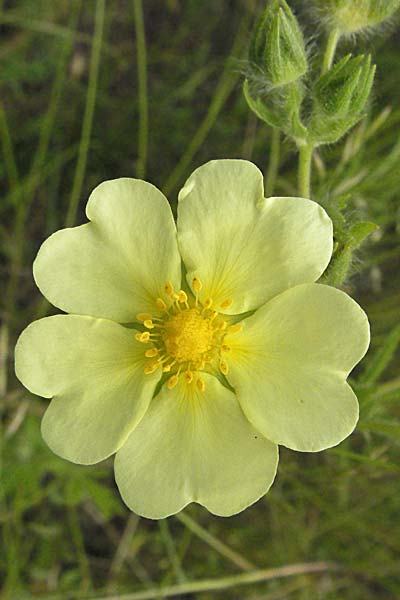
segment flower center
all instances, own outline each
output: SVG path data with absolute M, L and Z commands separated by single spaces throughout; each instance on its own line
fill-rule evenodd
M 218 364 L 219 369 L 225 376 L 228 372 L 228 366 L 222 354 L 231 350 L 223 341 L 227 332 L 233 333 L 241 329 L 241 325 L 234 325 L 229 327 L 225 317 L 212 308 L 213 301 L 209 299 L 201 303 L 197 297 L 202 285 L 196 277 L 191 284 L 196 297 L 190 297 L 182 290 L 175 292 L 172 285 L 167 281 L 164 288 L 167 298 L 167 303 L 161 298 L 157 298 L 155 303 L 162 314 L 161 318 L 142 313 L 137 316 L 138 321 L 142 322 L 147 331 L 135 334 L 136 339 L 150 347 L 145 351 L 145 357 L 149 359 L 144 369 L 145 374 L 153 373 L 160 367 L 166 372 L 175 373 L 167 380 L 167 386 L 170 390 L 176 385 L 183 370 L 185 379 L 190 385 L 194 380 L 201 391 L 205 389 L 205 383 L 198 373 L 205 369 L 206 365 L 214 362 Z M 221 304 L 221 308 L 227 308 L 232 300 L 228 299 Z
M 162 335 L 166 350 L 169 355 L 177 360 L 178 363 L 187 362 L 197 364 L 203 362 L 203 357 L 208 351 L 212 350 L 214 331 L 211 320 L 202 316 L 201 312 L 196 308 L 190 308 L 181 312 L 174 316 L 169 320 L 165 322 L 164 331 Z

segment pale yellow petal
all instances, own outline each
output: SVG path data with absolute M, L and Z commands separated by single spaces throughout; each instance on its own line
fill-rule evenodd
M 129 507 L 138 514 L 155 519 L 166 517 L 179 511 L 190 502 L 200 503 L 213 513 L 222 516 L 232 515 L 244 509 L 266 493 L 274 479 L 278 460 L 277 447 L 266 439 L 249 424 L 242 412 L 234 395 L 211 375 L 201 374 L 206 387 L 202 393 L 195 382 L 189 385 L 182 380 L 171 391 L 164 386 L 141 422 L 118 453 L 115 462 L 116 480 L 122 496 Z
M 46 442 L 55 453 L 73 462 L 84 464 L 96 463 L 117 451 L 145 413 L 161 375 L 161 369 L 150 375 L 144 375 L 144 346 L 134 339 L 135 331 L 110 321 L 81 316 L 57 315 L 36 321 L 27 327 L 21 335 L 16 346 L 16 373 L 21 382 L 33 393 L 53 399 L 48 407 L 42 422 L 42 433 Z
M 77 227 L 58 231 L 45 241 L 41 247 L 34 264 L 34 278 L 40 290 L 52 304 L 67 312 L 108 318 L 120 322 L 129 322 L 134 320 L 137 313 L 156 311 L 155 301 L 163 292 L 165 282 L 169 281 L 179 289 L 181 276 L 181 261 L 177 246 L 175 225 L 168 202 L 161 192 L 149 183 L 139 180 L 123 178 L 100 184 L 91 194 L 86 210 L 90 223 Z
M 179 195 L 178 218 L 178 238 L 180 250 L 188 272 L 187 277 L 190 286 L 194 277 L 202 282 L 200 297 L 203 301 L 212 298 L 214 307 L 230 314 L 238 314 L 257 308 L 271 298 L 294 285 L 317 280 L 328 265 L 332 251 L 333 242 L 331 221 L 322 207 L 310 200 L 301 198 L 263 198 L 263 176 L 256 166 L 249 162 L 241 160 L 216 160 L 208 163 L 197 169 L 189 178 Z
M 295 450 L 306 451 L 317 451 L 336 445 L 352 432 L 358 420 L 358 401 L 346 380 L 347 375 L 366 353 L 369 343 L 369 325 L 366 315 L 356 302 L 343 292 L 332 287 L 316 284 L 305 284 L 291 289 L 274 298 L 251 317 L 243 321 L 243 331 L 227 338 L 227 343 L 233 348 L 227 359 L 229 363 L 228 379 L 236 391 L 240 403 L 249 420 L 270 440 Z

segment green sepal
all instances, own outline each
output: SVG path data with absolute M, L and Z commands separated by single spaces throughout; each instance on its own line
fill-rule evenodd
M 272 108 L 267 107 L 266 103 L 259 97 L 253 96 L 250 91 L 249 81 L 246 79 L 243 84 L 243 90 L 244 96 L 249 107 L 257 116 L 260 119 L 269 125 L 276 128 L 283 129 L 286 117 L 283 111 L 279 111 L 276 107 Z
M 296 83 L 275 90 L 271 90 L 268 94 L 258 94 L 252 91 L 250 82 L 246 79 L 243 85 L 243 93 L 250 109 L 263 121 L 272 127 L 280 129 L 287 135 L 293 138 L 299 144 L 306 140 L 307 134 L 307 130 L 301 122 L 300 113 L 300 109 L 303 96 L 300 86 Z

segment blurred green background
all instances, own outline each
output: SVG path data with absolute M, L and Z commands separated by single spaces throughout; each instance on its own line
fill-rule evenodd
M 272 132 L 250 113 L 240 91 L 250 30 L 264 3 L 253 0 L 147 0 L 144 4 L 148 98 L 139 93 L 138 83 L 145 77 L 140 8 L 138 0 L 0 0 L 0 210 L 1 292 L 0 391 L 2 418 L 2 447 L 0 585 L 3 599 L 161 598 L 160 589 L 173 587 L 179 598 L 327 600 L 395 599 L 400 597 L 400 376 L 398 346 L 400 339 L 400 67 L 399 39 L 393 23 L 378 34 L 340 45 L 339 51 L 371 51 L 379 68 L 369 117 L 339 143 L 315 154 L 313 195 L 330 207 L 348 197 L 348 216 L 375 221 L 379 226 L 357 254 L 345 289 L 359 301 L 370 316 L 373 337 L 370 352 L 351 379 L 361 403 L 361 419 L 355 433 L 338 447 L 316 455 L 295 453 L 282 448 L 278 477 L 270 493 L 245 512 L 230 518 L 216 518 L 194 504 L 179 515 L 157 523 L 131 514 L 123 504 L 114 484 L 111 459 L 91 468 L 72 465 L 53 455 L 40 438 L 40 419 L 48 403 L 24 390 L 13 374 L 13 348 L 18 334 L 32 319 L 55 312 L 35 289 L 30 266 L 41 242 L 58 228 L 84 222 L 84 205 L 91 190 L 103 180 L 124 176 L 143 176 L 167 193 L 174 208 L 178 189 L 193 169 L 211 158 L 244 157 L 267 169 Z M 282 139 L 280 168 L 274 194 L 296 195 L 296 155 L 290 142 Z M 309 39 L 309 55 L 317 67 L 324 38 L 305 1 L 291 1 Z M 148 126 L 144 117 L 147 100 L 149 113 Z M 263 570 L 287 567 L 283 573 Z

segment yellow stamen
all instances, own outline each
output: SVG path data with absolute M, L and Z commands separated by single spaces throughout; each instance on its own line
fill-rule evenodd
M 205 383 L 203 379 L 202 378 L 198 378 L 196 382 L 197 388 L 200 390 L 198 391 L 204 392 L 205 390 Z
M 163 368 L 163 372 L 170 372 L 171 368 L 176 364 L 176 360 L 175 360 L 169 364 L 165 365 Z M 169 356 L 168 358 L 170 358 Z
M 192 372 L 188 370 L 185 374 L 185 378 L 187 383 L 190 384 L 193 382 L 193 374 Z
M 209 309 L 212 305 L 213 304 L 213 300 L 211 298 L 207 298 L 209 299 L 206 299 L 204 303 L 203 304 L 203 305 L 205 309 Z
M 233 300 L 229 298 L 225 300 L 220 304 L 220 308 L 222 309 L 226 309 L 230 307 L 233 303 Z
M 224 352 L 231 352 L 231 347 L 226 344 L 224 344 L 221 346 L 221 350 Z
M 139 342 L 146 343 L 150 340 L 150 333 L 148 332 L 145 332 L 141 333 L 136 333 L 135 335 L 135 339 L 139 341 Z
M 176 375 L 172 375 L 168 380 L 166 384 L 168 389 L 170 390 L 174 388 L 177 384 L 179 380 L 179 377 Z
M 195 276 L 192 280 L 192 289 L 197 293 L 201 291 L 202 287 L 202 282 L 196 277 Z
M 243 326 L 241 323 L 237 323 L 233 325 L 228 327 L 227 333 L 229 334 L 233 334 L 241 332 L 243 330 Z
M 156 300 L 156 304 L 158 308 L 162 311 L 166 311 L 167 310 L 167 306 L 165 302 L 161 298 L 157 298 Z
M 155 361 L 155 362 L 149 364 L 145 366 L 144 371 L 145 374 L 151 374 L 155 372 L 160 365 L 159 361 Z
M 173 296 L 174 292 L 174 289 L 172 283 L 168 281 L 168 282 L 165 283 L 164 289 L 167 295 L 169 296 Z
M 149 329 L 153 329 L 155 326 L 151 319 L 146 319 L 144 322 L 144 326 Z
M 219 364 L 219 368 L 222 374 L 226 376 L 228 373 L 229 369 L 228 365 L 224 360 L 220 360 Z
M 153 347 L 145 351 L 145 355 L 147 358 L 151 358 L 156 356 L 159 354 L 159 350 L 157 348 Z
M 180 290 L 177 295 L 178 295 L 178 301 L 181 303 L 187 304 L 188 298 L 187 294 L 182 290 Z

